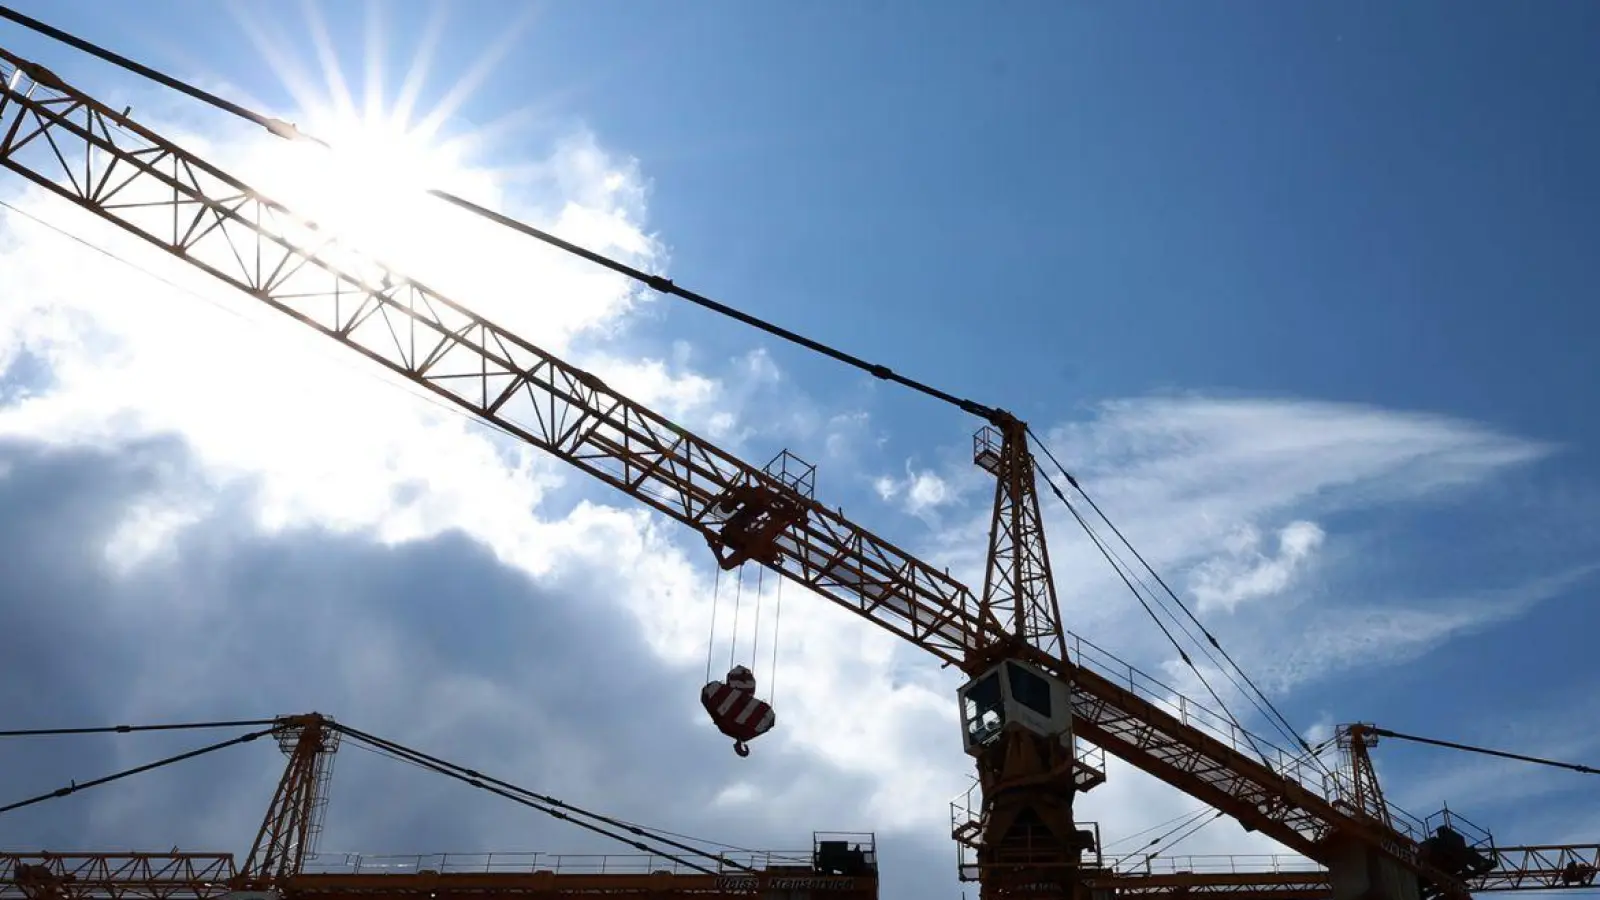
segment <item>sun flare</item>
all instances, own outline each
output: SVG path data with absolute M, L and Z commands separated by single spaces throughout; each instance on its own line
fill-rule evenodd
M 341 238 L 390 259 L 428 259 L 441 250 L 449 255 L 451 240 L 436 233 L 422 241 L 430 212 L 438 217 L 437 201 L 427 197 L 427 189 L 473 179 L 472 168 L 442 144 L 389 117 L 342 116 L 328 110 L 313 112 L 305 118 L 304 130 L 328 143 L 326 147 L 307 141 L 273 146 L 264 167 L 283 200 Z
M 321 14 L 335 5 L 307 3 L 305 19 L 263 18 L 246 4 L 232 8 L 248 38 L 290 102 L 259 107 L 316 140 L 292 141 L 255 134 L 236 170 L 252 185 L 345 245 L 383 264 L 397 275 L 421 283 L 552 352 L 563 353 L 581 333 L 602 335 L 640 296 L 624 279 L 428 194 L 439 189 L 512 216 L 609 255 L 649 268 L 658 249 L 635 215 L 643 196 L 631 161 L 612 159 L 582 127 L 551 137 L 542 118 L 547 104 L 521 90 L 513 94 L 518 105 L 506 111 L 476 96 L 529 21 L 527 14 L 501 28 L 494 45 L 474 48 L 466 71 L 447 75 L 432 64 L 442 22 L 436 17 L 411 53 L 386 54 L 375 7 L 368 7 L 366 47 L 352 46 L 347 19 L 337 40 L 322 23 Z M 573 296 L 610 298 L 574 304 Z
M 436 18 L 414 52 L 397 88 L 386 91 L 384 36 L 377 16 L 370 9 L 359 84 L 348 81 L 346 72 L 317 5 L 307 3 L 305 25 L 316 53 L 314 61 L 296 55 L 294 48 L 308 45 L 285 34 L 283 20 L 262 20 L 243 7 L 235 7 L 239 23 L 298 108 L 284 117 L 316 141 L 270 141 L 253 162 L 270 193 L 339 237 L 387 259 L 406 261 L 406 268 L 460 258 L 467 242 L 461 233 L 430 226 L 445 213 L 426 191 L 441 187 L 492 205 L 499 198 L 497 170 L 476 160 L 486 149 L 493 126 L 458 128 L 458 112 L 479 87 L 522 26 L 509 28 L 499 47 L 489 48 L 471 69 L 445 85 L 440 96 L 425 105 L 432 56 L 443 22 Z

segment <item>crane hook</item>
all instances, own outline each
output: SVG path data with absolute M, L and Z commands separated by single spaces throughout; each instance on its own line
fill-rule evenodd
M 734 748 L 736 754 L 742 758 L 748 756 L 750 752 L 748 745 L 742 741 L 735 741 Z

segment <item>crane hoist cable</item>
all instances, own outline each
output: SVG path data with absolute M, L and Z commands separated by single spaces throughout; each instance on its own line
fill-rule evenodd
M 750 753 L 749 742 L 771 730 L 776 725 L 776 715 L 769 700 L 762 700 L 758 695 L 758 679 L 754 671 L 759 665 L 759 645 L 760 577 L 756 589 L 756 620 L 748 667 L 739 662 L 740 622 L 745 567 L 742 563 L 737 569 L 732 625 L 729 640 L 729 668 L 724 679 L 715 679 L 711 677 L 710 658 L 715 649 L 715 609 L 713 613 L 713 625 L 708 642 L 707 681 L 700 691 L 701 703 L 712 722 L 722 734 L 733 739 L 736 755 L 746 758 Z M 777 659 L 774 653 L 773 668 L 775 673 Z
M 80 783 L 72 780 L 67 786 L 23 800 L 0 806 L 0 814 L 69 795 L 90 788 L 100 786 L 138 774 L 194 758 L 269 735 L 276 730 L 275 726 L 249 733 L 149 763 Z
M 626 844 L 644 852 L 662 856 L 706 874 L 718 874 L 718 872 L 675 854 L 619 834 L 585 819 L 592 819 L 642 838 L 649 839 L 694 855 L 714 860 L 721 865 L 754 874 L 756 869 L 725 858 L 721 855 L 668 838 L 657 832 L 616 818 L 589 811 L 550 796 L 544 795 L 340 723 L 330 723 L 330 727 L 351 739 L 387 752 L 409 763 L 447 776 L 538 810 L 546 814 Z
M 1029 427 L 1028 434 L 1061 476 L 1090 506 L 1096 514 L 1148 572 L 1185 615 L 1200 631 L 1207 641 L 1240 676 L 1250 688 L 1246 696 L 1253 694 L 1252 703 L 1289 738 L 1321 765 L 1320 756 L 1313 753 L 1310 743 L 1292 725 L 1265 693 L 1238 664 L 1209 630 L 1107 515 L 1100 506 L 1058 459 L 1048 445 Z M 1054 486 L 1054 480 L 1046 474 L 1045 480 L 1062 501 L 1072 508 L 1063 493 Z
M 718 610 L 721 604 L 720 597 L 720 585 L 723 569 L 719 566 L 715 569 L 709 633 L 705 677 L 709 683 L 712 678 Z
M 755 590 L 755 604 L 751 654 L 753 667 L 759 662 L 759 651 L 760 625 L 764 587 L 764 579 L 765 567 L 757 567 L 757 582 Z
M 1117 564 L 1111 551 L 1055 483 L 1046 476 L 1045 482 L 1066 507 L 1144 610 L 1180 656 L 1180 658 L 1196 676 L 1230 725 L 1240 733 L 1258 757 L 1270 767 L 1270 759 L 1256 741 L 1254 735 L 1241 724 L 1224 702 L 1205 676 L 1194 663 L 1186 650 L 1156 613 L 1144 595 L 1139 592 L 1126 572 Z M 1035 461 L 1041 475 L 1045 474 Z
M 716 647 L 715 608 L 708 645 L 707 680 L 700 692 L 702 706 L 719 732 L 733 740 L 735 753 L 743 758 L 750 754 L 749 742 L 769 732 L 776 724 L 771 691 L 775 678 L 781 619 L 775 621 L 773 647 L 766 699 L 762 699 L 758 686 L 760 679 L 756 673 L 760 665 L 761 614 L 764 601 L 764 566 L 758 566 L 753 592 L 754 618 L 747 656 L 749 664 L 741 663 L 741 619 L 745 566 L 741 563 L 737 569 L 731 633 L 729 638 L 728 669 L 725 678 L 715 679 L 711 673 L 711 659 Z M 782 579 L 776 579 L 778 592 L 781 600 Z
M 1222 810 L 1202 809 L 1135 851 L 1121 855 L 1112 861 L 1113 867 L 1135 857 L 1141 857 L 1148 860 L 1162 855 L 1206 826 L 1226 815 Z
M 732 668 L 736 663 L 736 659 L 739 636 L 739 625 L 743 596 L 743 587 L 745 567 L 741 564 L 736 572 L 736 580 L 729 657 L 729 667 Z
M 779 643 L 781 632 L 782 593 L 785 579 L 779 578 L 776 581 L 774 607 L 774 634 L 771 658 L 770 679 L 768 689 L 768 702 L 776 702 L 776 680 Z
M 1139 849 L 1128 853 L 1118 852 L 1112 854 L 1113 850 L 1154 832 L 1169 833 L 1173 830 L 1184 827 L 1213 811 L 1210 807 L 1202 806 L 1107 843 L 1101 848 L 1101 852 L 1118 860 L 1139 852 L 1145 848 L 1159 843 L 1164 837 L 1159 836 L 1141 844 Z
M 751 670 L 757 669 L 760 661 L 760 646 L 761 626 L 765 589 L 764 583 L 765 567 L 760 565 L 756 569 L 756 584 L 754 585 L 752 635 L 749 652 Z M 730 641 L 729 666 L 734 666 L 738 659 L 738 645 L 741 639 L 739 628 L 742 604 L 745 566 L 739 566 L 736 576 L 734 616 Z M 771 664 L 775 672 L 776 662 L 776 645 L 777 637 L 775 633 L 772 660 Z M 781 599 L 782 579 L 775 578 L 776 590 Z M 713 611 L 712 640 L 715 640 L 715 611 Z M 708 657 L 707 677 L 710 678 L 710 662 Z M 769 678 L 775 673 L 769 671 Z M 775 631 L 778 625 L 774 622 Z
M 328 725 L 368 750 L 449 776 L 630 845 L 644 852 L 669 859 L 706 874 L 719 873 L 664 850 L 634 840 L 574 817 L 588 817 L 634 834 L 719 862 L 723 866 L 754 874 L 756 870 L 720 855 L 670 839 L 676 837 L 749 853 L 746 849 L 690 836 L 645 828 L 616 818 L 594 813 L 545 795 L 541 795 L 373 735 L 330 721 Z M 29 737 L 190 730 L 257 725 L 271 726 L 85 782 L 72 781 L 66 786 L 0 807 L 0 814 L 62 797 L 255 740 L 277 732 L 284 719 L 267 719 L 147 725 L 122 725 L 98 727 L 10 730 L 0 733 L 0 737 Z
M 1123 575 L 1124 582 L 1139 600 L 1147 598 L 1154 601 L 1153 607 L 1147 602 L 1142 604 L 1147 612 L 1158 625 L 1162 624 L 1155 611 L 1162 611 L 1204 657 L 1268 722 L 1273 722 L 1270 713 L 1246 688 L 1229 668 L 1220 662 L 1189 625 L 1155 592 L 1143 575 L 1138 572 L 1085 521 L 1079 517 L 1078 522 L 1114 569 Z M 1178 645 L 1169 632 L 1168 637 L 1180 654 L 1181 659 L 1205 685 L 1206 677 L 1187 656 L 1183 647 Z M 1288 735 L 1291 745 L 1296 738 L 1278 725 L 1277 730 Z M 1050 476 L 1036 463 L 1038 474 L 1048 480 Z M 1222 712 L 1230 712 L 1225 704 Z
M 1528 755 L 1401 733 L 1374 726 L 1367 726 L 1370 732 L 1379 736 L 1445 748 L 1565 769 L 1585 774 L 1600 774 L 1600 769 L 1582 764 L 1557 761 Z
M 629 846 L 642 852 L 667 858 L 700 872 L 712 874 L 709 869 L 683 859 L 671 852 L 645 844 L 575 817 L 572 813 L 519 795 L 516 791 L 484 783 L 465 774 L 472 770 L 456 771 L 450 764 L 436 764 L 418 757 L 415 752 L 367 742 L 363 739 L 350 737 L 345 746 L 446 776 L 545 814 L 559 821 L 568 822 Z M 699 855 L 712 855 L 696 850 Z
M 122 725 L 76 728 L 5 730 L 0 732 L 0 738 L 76 735 L 104 733 L 122 733 L 250 727 L 276 724 L 278 719 L 252 719 L 243 720 L 141 725 Z
M 684 288 L 663 276 L 648 273 L 444 190 L 430 187 L 422 192 L 472 214 L 535 239 L 623 275 L 664 294 L 674 296 L 860 370 L 882 380 L 891 381 L 957 407 L 973 415 L 995 422 L 1002 415 L 997 409 L 962 398 L 896 372 L 884 365 L 870 362 Z M 331 149 L 331 143 L 302 131 L 293 124 L 260 113 L 9 8 L 0 5 L 0 17 L 10 21 L 264 128 L 276 137 L 292 141 L 307 141 Z

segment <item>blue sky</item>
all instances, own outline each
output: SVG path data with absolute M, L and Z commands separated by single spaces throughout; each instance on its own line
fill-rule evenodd
M 383 96 L 391 104 L 430 27 L 438 39 L 415 109 L 425 114 L 467 81 L 440 134 L 483 136 L 448 177 L 464 193 L 676 278 L 678 283 L 1033 422 L 1301 729 L 1362 718 L 1402 731 L 1594 760 L 1592 629 L 1600 468 L 1590 306 L 1600 214 L 1593 40 L 1600 13 L 1589 4 L 1008 4 L 1002 13 L 957 5 L 705 3 L 591 3 L 381 4 Z M 338 354 L 207 323 L 161 290 L 8 213 L 0 272 L 0 427 L 11 508 L 58 524 L 60 546 L 108 555 L 79 612 L 36 608 L 58 571 L 3 600 L 44 632 L 144 599 L 148 645 L 104 625 L 119 677 L 64 680 L 56 703 L 8 699 L 7 718 L 243 712 L 251 693 L 192 688 L 221 678 L 228 654 L 184 651 L 230 617 L 238 651 L 273 660 L 249 635 L 309 628 L 289 607 L 323 623 L 264 691 L 272 706 L 307 703 L 404 740 L 414 728 L 405 689 L 458 698 L 460 745 L 556 780 L 543 789 L 669 828 L 688 828 L 666 778 L 717 799 L 693 824 L 787 841 L 813 828 L 879 828 L 922 889 L 952 895 L 943 802 L 965 787 L 948 674 L 813 599 L 782 634 L 780 726 L 765 760 L 730 761 L 693 715 L 713 577 L 702 547 L 618 498 L 358 375 Z M 986 487 L 966 456 L 970 418 L 666 299 L 652 299 L 508 236 L 479 233 L 430 206 L 376 234 L 459 296 L 759 464 L 785 445 L 820 464 L 819 495 L 875 529 L 967 574 L 979 560 Z M 307 16 L 203 2 L 144 3 L 136 15 L 99 3 L 58 0 L 15 8 L 319 131 L 328 88 Z M 537 667 L 503 648 L 505 633 L 546 631 L 545 615 L 592 643 L 675 737 L 655 788 L 622 794 L 560 762 L 572 749 L 530 740 L 570 685 L 553 656 Z M 1388 743 L 1378 752 L 1391 795 L 1420 814 L 1447 802 L 1512 844 L 1600 835 L 1581 782 Z M 235 168 L 317 201 L 303 158 L 210 112 L 6 25 L 0 42 Z M 1050 512 L 1067 627 L 1159 671 L 1173 655 L 1058 508 Z M 352 814 L 341 849 L 525 849 L 527 834 Z M 1194 806 L 1122 769 L 1084 804 L 1120 838 Z M 347 82 L 361 96 L 367 4 L 317 5 Z M 0 195 L 106 247 L 119 239 L 6 174 Z M 129 800 L 78 831 L 43 818 L 0 840 L 34 845 L 41 833 L 114 842 Z M 105 488 L 95 517 L 66 501 L 95 491 L 18 493 L 29 469 Z M 1264 851 L 1261 840 L 1217 824 L 1173 852 Z M 188 356 L 228 362 L 250 353 L 262 369 L 198 385 Z M 621 766 L 637 729 L 595 719 Z M 278 381 L 258 373 L 291 346 L 307 371 Z M 154 521 L 158 546 L 128 551 L 125 524 Z M 592 542 L 627 547 L 635 569 L 619 577 Z M 216 791 L 215 816 L 250 816 L 251 802 Z M 318 389 L 366 404 L 357 428 Z M 177 273 L 143 248 L 127 248 L 136 265 Z M 211 305 L 248 307 L 191 279 Z M 263 585 L 239 573 L 296 572 Z M 151 310 L 108 297 L 149 294 Z

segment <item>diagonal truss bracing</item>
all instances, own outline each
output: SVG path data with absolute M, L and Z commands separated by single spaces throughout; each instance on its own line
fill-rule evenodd
M 962 583 L 611 389 L 597 377 L 560 360 L 358 250 L 206 162 L 69 86 L 49 72 L 0 49 L 0 165 L 161 248 L 500 428 L 550 453 L 717 541 L 718 500 L 732 487 L 755 485 L 782 492 L 803 506 L 807 515 L 778 535 L 775 570 L 958 667 L 975 652 L 1008 637 Z M 1034 649 L 1032 658 L 1073 684 L 1076 727 L 1087 740 L 1299 851 L 1317 858 L 1318 842 L 1333 830 L 1359 836 L 1416 868 L 1414 843 L 1336 810 L 1316 781 L 1288 767 L 1269 768 L 1240 751 L 1238 732 L 1204 726 L 1184 713 L 1202 708 L 1151 682 L 1139 683 L 1132 669 L 1074 637 L 1062 657 Z
M 1205 895 L 1229 895 L 1250 900 L 1333 900 L 1334 893 L 1326 870 L 1308 867 L 1304 860 L 1275 856 L 1151 856 L 1120 873 L 1094 876 L 1090 882 L 1096 889 L 1115 890 L 1119 896 L 1167 900 Z M 1547 890 L 1568 891 L 1592 889 L 1600 868 L 1600 846 L 1588 845 L 1539 845 L 1492 847 L 1493 870 L 1469 877 L 1465 885 L 1473 893 Z
M 235 875 L 235 862 L 231 854 L 175 853 L 90 853 L 0 853 L 0 900 L 37 900 L 41 897 L 63 900 L 214 900 L 230 892 L 229 882 Z

